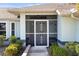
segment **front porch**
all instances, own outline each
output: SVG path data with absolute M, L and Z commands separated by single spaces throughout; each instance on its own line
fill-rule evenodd
M 31 15 L 34 18 L 30 19 L 30 16 L 29 16 L 29 19 L 26 18 L 26 45 L 31 44 L 32 46 L 45 46 L 48 47 L 49 45 L 52 44 L 53 40 L 54 42 L 57 41 L 57 15 L 55 16 L 55 15 L 49 15 L 49 16 L 48 15 Z M 50 17 L 50 19 L 48 19 L 47 17 Z M 33 16 L 36 16 L 36 17 Z M 27 15 L 26 15 L 27 16 Z M 52 16 L 52 17 L 51 17 Z M 37 17 L 37 18 L 36 18 Z M 46 18 L 46 19 L 45 19 Z

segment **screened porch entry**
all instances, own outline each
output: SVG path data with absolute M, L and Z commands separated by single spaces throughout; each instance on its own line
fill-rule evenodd
M 44 46 L 48 47 L 52 42 L 57 40 L 57 16 L 56 15 L 52 16 L 54 15 L 33 15 L 29 16 L 31 15 L 26 15 L 26 45 L 31 44 L 33 46 Z

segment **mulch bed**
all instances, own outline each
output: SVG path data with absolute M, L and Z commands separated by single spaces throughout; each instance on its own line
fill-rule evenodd
M 18 56 L 21 56 L 25 50 L 25 47 L 22 47 Z

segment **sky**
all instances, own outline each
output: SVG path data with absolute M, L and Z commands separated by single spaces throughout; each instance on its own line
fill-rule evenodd
M 27 7 L 35 5 L 39 5 L 41 3 L 0 3 L 0 8 L 16 8 Z

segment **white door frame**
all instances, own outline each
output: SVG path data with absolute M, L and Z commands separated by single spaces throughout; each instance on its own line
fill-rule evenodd
M 36 44 L 36 22 L 39 21 L 46 21 L 47 25 L 47 46 L 44 46 L 45 47 L 49 47 L 49 20 L 34 20 L 34 46 L 38 46 Z M 43 46 L 42 46 L 42 47 L 43 47 Z

